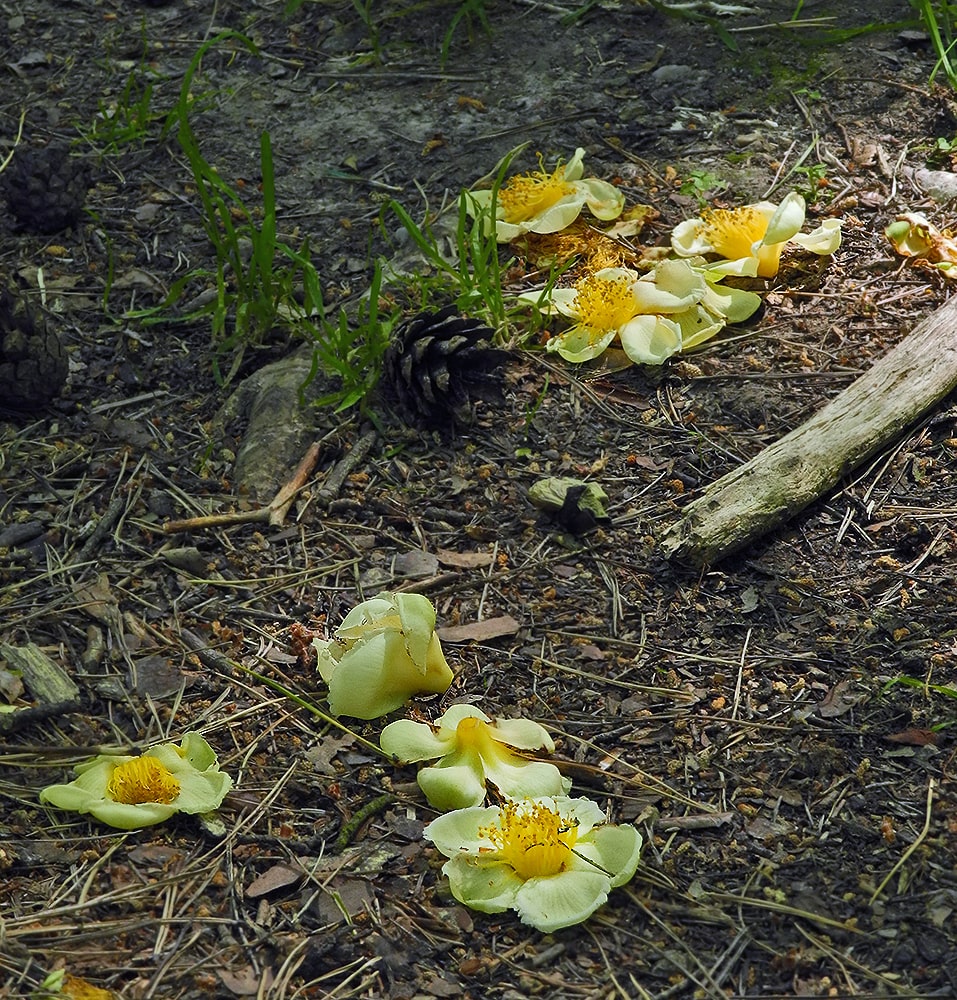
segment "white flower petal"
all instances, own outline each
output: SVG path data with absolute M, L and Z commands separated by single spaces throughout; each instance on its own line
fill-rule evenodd
M 480 864 L 462 857 L 454 857 L 443 866 L 442 871 L 448 878 L 453 896 L 465 905 L 486 913 L 497 913 L 512 908 L 515 904 L 517 894 L 524 884 L 509 865 L 501 864 Z
M 587 837 L 580 840 L 575 846 L 579 856 L 572 859 L 576 868 L 581 864 L 588 866 L 589 861 L 595 862 L 611 874 L 611 885 L 615 887 L 625 884 L 633 877 L 638 865 L 643 844 L 643 838 L 637 829 L 630 824 L 596 826 Z
M 572 157 L 564 166 L 563 175 L 563 179 L 568 182 L 574 182 L 579 180 L 583 174 L 583 160 L 586 150 L 582 147 L 577 147 Z
M 478 856 L 480 851 L 490 851 L 495 847 L 488 838 L 479 835 L 478 829 L 494 824 L 498 819 L 501 811 L 496 807 L 474 807 L 448 812 L 431 821 L 425 828 L 423 836 L 434 844 L 439 851 L 451 859 L 464 854 Z
M 554 751 L 556 745 L 545 728 L 532 720 L 521 718 L 513 719 L 497 719 L 491 728 L 490 734 L 494 740 L 516 748 L 525 750 L 544 749 L 550 752 Z
M 638 315 L 618 331 L 622 348 L 629 359 L 638 364 L 659 365 L 680 350 L 682 344 L 680 327 L 674 322 L 657 315 Z
M 767 230 L 761 244 L 766 246 L 786 242 L 796 235 L 801 229 L 804 223 L 806 208 L 804 199 L 798 192 L 790 192 L 775 209 L 771 203 L 765 202 L 752 206 L 757 210 L 766 212 L 774 209 L 769 221 Z
M 517 224 L 525 231 L 540 234 L 548 234 L 558 232 L 566 228 L 574 222 L 580 214 L 585 201 L 585 195 L 575 192 L 564 197 L 531 219 Z
M 707 307 L 721 314 L 731 324 L 742 322 L 751 317 L 760 306 L 762 301 L 761 297 L 755 293 L 726 286 L 711 285 L 706 301 Z
M 478 754 L 456 755 L 463 763 L 422 768 L 417 778 L 420 787 L 433 807 L 448 814 L 453 810 L 460 810 L 480 806 L 484 803 L 486 795 L 485 770 Z
M 622 192 L 611 183 L 595 178 L 588 178 L 576 182 L 576 189 L 593 215 L 603 221 L 609 221 L 618 217 L 624 209 L 625 200 Z
M 699 305 L 682 313 L 674 314 L 672 318 L 679 326 L 681 333 L 681 350 L 687 350 L 712 338 L 724 328 L 725 322 L 723 317 L 709 312 Z
M 609 878 L 596 870 L 590 872 L 575 869 L 562 872 L 555 876 L 532 878 L 522 884 L 515 895 L 514 906 L 522 921 L 544 932 L 550 932 L 582 922 L 598 909 L 607 899 L 610 886 Z
M 380 736 L 380 746 L 388 754 L 405 763 L 410 763 L 438 758 L 449 752 L 454 746 L 454 736 L 443 736 L 441 732 L 435 732 L 429 725 L 408 720 L 398 720 L 386 726 Z
M 550 763 L 542 761 L 527 761 L 517 764 L 489 758 L 483 758 L 486 781 L 494 784 L 505 797 L 515 799 L 548 796 L 561 796 L 567 794 L 571 786 L 570 780 L 564 779 L 557 767 Z
M 672 230 L 671 243 L 674 250 L 681 257 L 703 255 L 713 252 L 713 245 L 705 238 L 706 226 L 701 218 L 691 218 L 680 223 Z
M 840 247 L 842 235 L 841 230 L 841 219 L 825 219 L 818 228 L 808 234 L 797 233 L 790 241 L 797 244 L 806 250 L 822 255 L 829 255 L 833 253 Z
M 549 340 L 546 345 L 546 350 L 555 351 L 566 360 L 577 363 L 593 359 L 601 354 L 616 337 L 617 331 L 613 330 L 604 332 L 601 336 L 596 337 L 595 332 L 581 326 L 576 325 Z

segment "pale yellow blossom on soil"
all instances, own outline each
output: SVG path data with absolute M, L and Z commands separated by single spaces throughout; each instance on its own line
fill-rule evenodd
M 600 179 L 583 177 L 584 148 L 578 148 L 571 160 L 548 173 L 541 165 L 539 170 L 512 176 L 497 190 L 495 229 L 499 242 L 510 241 L 526 233 L 548 234 L 564 230 L 576 220 L 585 206 L 596 219 L 606 221 L 618 218 L 624 206 L 624 196 L 614 185 Z M 469 191 L 468 200 L 473 215 L 489 211 L 493 197 L 493 190 Z
M 557 796 L 514 800 L 497 807 L 460 809 L 440 816 L 426 827 L 425 836 L 449 859 L 441 869 L 448 878 L 453 896 L 466 905 L 489 914 L 515 909 L 522 921 L 548 933 L 584 921 L 606 901 L 611 888 L 626 884 L 636 872 L 643 840 L 635 826 L 605 824 L 602 809 L 592 800 Z

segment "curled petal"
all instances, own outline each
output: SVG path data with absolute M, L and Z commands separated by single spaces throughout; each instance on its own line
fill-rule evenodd
M 833 253 L 840 247 L 842 235 L 841 230 L 841 219 L 825 219 L 818 228 L 807 234 L 798 234 L 792 237 L 792 242 L 811 252 L 821 255 L 829 255 Z
M 563 174 L 563 180 L 570 182 L 574 182 L 582 178 L 584 170 L 583 166 L 583 162 L 585 151 L 583 147 L 578 147 L 573 155 L 568 162 L 564 165 Z
M 493 758 L 485 761 L 486 780 L 492 782 L 502 794 L 509 798 L 523 798 L 549 795 L 554 796 L 562 796 L 567 794 L 571 787 L 571 780 L 564 778 L 556 766 L 544 761 L 529 761 L 510 755 L 512 759 L 508 761 L 497 761 Z
M 429 725 L 408 720 L 398 720 L 386 726 L 380 736 L 380 746 L 387 753 L 405 763 L 410 763 L 442 757 L 454 747 L 454 734 L 435 731 Z
M 672 232 L 671 239 L 672 247 L 680 257 L 704 255 L 714 252 L 714 248 L 706 235 L 706 227 L 700 218 L 692 218 L 679 223 Z
M 776 208 L 772 203 L 766 202 L 758 203 L 754 208 L 765 213 L 771 213 L 766 232 L 762 241 L 762 245 L 781 244 L 793 238 L 801 230 L 805 219 L 806 207 L 804 198 L 798 192 L 789 192 Z
M 643 844 L 643 837 L 633 825 L 605 825 L 596 827 L 589 838 L 583 840 L 573 862 L 576 867 L 593 867 L 595 863 L 607 872 L 612 873 L 611 885 L 615 887 L 625 884 L 633 877 L 637 869 Z
M 513 719 L 498 719 L 490 731 L 493 739 L 515 748 L 529 750 L 542 749 L 552 753 L 555 749 L 555 744 L 548 732 L 539 724 L 531 720 L 520 718 Z
M 479 806 L 484 802 L 486 793 L 485 770 L 480 761 L 476 761 L 477 753 L 468 755 L 452 755 L 461 759 L 462 763 L 442 763 L 437 766 L 424 768 L 419 772 L 417 780 L 420 787 L 431 805 L 438 810 L 445 812 Z
M 619 331 L 622 348 L 630 360 L 639 364 L 660 365 L 681 349 L 682 343 L 681 329 L 673 320 L 652 314 L 636 316 Z
M 604 331 L 596 335 L 596 332 L 579 324 L 550 339 L 546 345 L 547 350 L 556 352 L 566 360 L 577 363 L 583 362 L 600 356 L 616 336 L 617 330 Z
M 576 186 L 592 214 L 601 221 L 609 221 L 618 217 L 623 211 L 625 202 L 623 193 L 611 183 L 595 178 L 589 178 L 577 182 Z

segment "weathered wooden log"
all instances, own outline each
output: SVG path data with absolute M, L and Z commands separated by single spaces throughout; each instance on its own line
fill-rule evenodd
M 659 544 L 666 557 L 701 566 L 712 565 L 790 519 L 835 486 L 845 476 L 902 433 L 957 386 L 957 295 L 927 317 L 898 345 L 810 419 L 710 486 L 685 508 L 680 520 L 663 531 Z

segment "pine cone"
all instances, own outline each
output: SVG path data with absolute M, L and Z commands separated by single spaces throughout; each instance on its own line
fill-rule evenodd
M 68 371 L 67 355 L 56 331 L 48 325 L 42 315 L 31 310 L 24 296 L 11 289 L 0 290 L 0 404 L 19 409 L 32 409 L 42 406 L 59 393 L 66 379 Z
M 0 181 L 10 209 L 20 228 L 38 234 L 52 234 L 67 228 L 80 219 L 91 181 L 90 164 L 85 159 L 69 156 L 69 144 L 56 141 L 44 147 L 18 148 L 6 169 L 0 176 Z
M 502 368 L 509 357 L 508 352 L 491 347 L 494 331 L 474 319 L 460 316 L 456 308 L 451 306 L 436 313 L 423 312 L 397 324 L 384 358 L 384 383 L 388 396 L 402 416 L 417 426 L 438 427 L 468 422 L 471 401 L 499 402 L 503 401 Z

